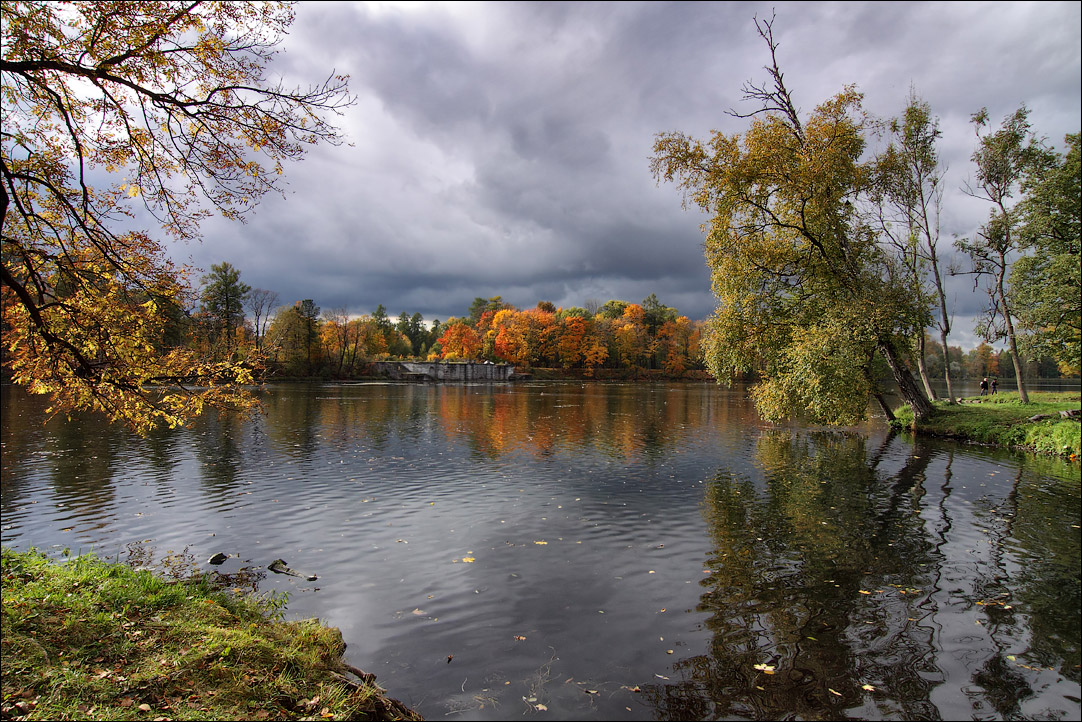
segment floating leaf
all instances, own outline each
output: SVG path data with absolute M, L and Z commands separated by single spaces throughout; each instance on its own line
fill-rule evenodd
M 835 695 L 840 697 L 844 695 L 836 691 L 831 688 L 828 688 L 828 691 Z
M 471 563 L 475 562 L 475 558 L 467 556 L 468 557 L 463 557 L 461 561 L 465 563 Z
M 518 635 L 514 635 L 514 639 L 518 641 L 524 641 L 526 640 L 526 636 Z
M 775 670 L 775 666 L 766 664 L 756 664 L 753 669 L 763 672 L 767 674 L 774 674 Z
M 546 541 L 541 540 L 532 542 L 536 545 L 546 545 L 549 543 Z
M 870 595 L 873 593 L 872 592 L 865 590 L 859 590 L 859 593 L 866 595 Z
M 862 684 L 862 689 L 866 690 L 867 691 L 875 691 L 875 687 L 869 684 L 864 684 L 863 686 Z

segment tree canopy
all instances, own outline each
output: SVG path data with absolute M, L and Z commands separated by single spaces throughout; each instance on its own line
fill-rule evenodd
M 1019 206 L 1021 223 L 1019 234 L 1026 253 L 1014 263 L 1011 274 L 1009 297 L 1023 327 L 1020 342 L 1031 358 L 1047 355 L 1057 360 L 1065 371 L 1077 373 L 1082 365 L 1082 228 L 1082 165 L 1080 153 L 1080 133 L 1066 136 L 1067 151 L 1065 156 L 1050 150 L 1040 154 L 1028 169 L 1021 185 L 1026 194 Z
M 273 2 L 5 2 L 2 6 L 0 209 L 4 344 L 15 381 L 38 393 L 52 394 L 55 411 L 96 409 L 137 429 L 182 424 L 207 406 L 246 406 L 251 402 L 237 387 L 252 380 L 253 359 L 218 361 L 163 343 L 169 307 L 189 308 L 193 300 L 187 269 L 176 268 L 152 233 L 135 228 L 147 217 L 173 238 L 198 239 L 199 221 L 214 212 L 236 220 L 250 212 L 264 193 L 281 190 L 284 162 L 301 157 L 310 144 L 341 140 L 327 118 L 350 102 L 344 77 L 334 75 L 309 88 L 290 88 L 266 78 L 269 61 L 294 18 L 289 4 Z
M 872 163 L 863 159 L 869 125 L 858 90 L 850 86 L 817 107 L 807 118 L 800 117 L 778 66 L 771 22 L 755 23 L 771 52 L 770 83 L 745 86 L 745 97 L 759 106 L 749 114 L 732 114 L 752 121 L 745 134 L 728 135 L 715 131 L 706 143 L 676 131 L 658 134 L 651 167 L 657 179 L 678 183 L 690 200 L 713 216 L 706 227 L 706 254 L 718 307 L 707 323 L 706 359 L 711 372 L 721 381 L 754 369 L 762 379 L 753 390 L 760 412 L 770 420 L 801 414 L 823 422 L 846 423 L 863 417 L 869 396 L 879 392 L 872 366 L 877 353 L 887 361 L 903 397 L 919 418 L 932 412 L 904 362 L 910 336 L 923 329 L 927 316 L 925 298 L 912 294 L 904 265 L 881 244 L 878 233 L 859 208 L 866 200 L 875 180 Z

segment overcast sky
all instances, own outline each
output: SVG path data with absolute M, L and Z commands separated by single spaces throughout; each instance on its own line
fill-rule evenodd
M 267 198 L 246 224 L 206 221 L 203 243 L 177 248 L 176 258 L 204 268 L 224 260 L 238 268 L 248 285 L 276 291 L 283 305 L 310 297 L 325 311 L 338 308 L 364 315 L 383 303 L 390 315 L 421 313 L 427 321 L 465 315 L 473 298 L 499 296 L 523 309 L 545 299 L 565 308 L 616 299 L 639 303 L 650 294 L 695 320 L 705 319 L 713 308 L 698 211 L 682 209 L 680 194 L 671 184 L 658 186 L 648 169 L 654 136 L 662 131 L 681 131 L 705 140 L 711 131 L 744 132 L 748 123 L 725 114 L 729 108 L 748 110 L 740 91 L 747 80 L 763 82 L 769 54 L 752 21 L 776 15 L 774 33 L 786 82 L 803 114 L 851 83 L 865 94 L 865 109 L 881 118 L 900 114 L 911 87 L 928 102 L 942 124 L 941 156 L 949 166 L 942 236 L 969 235 L 987 214 L 987 207 L 955 190 L 974 173 L 969 158 L 976 143 L 969 116 L 986 105 L 995 125 L 1025 102 L 1035 131 L 1062 150 L 1064 134 L 1080 130 L 1081 3 L 814 3 L 620 3 L 402 3 L 300 2 L 295 24 L 273 69 L 293 84 L 321 82 L 333 70 L 348 74 L 356 102 L 339 121 L 352 147 L 321 147 L 287 168 L 288 196 Z M 967 277 L 951 285 L 957 328 L 952 343 L 972 346 L 972 315 L 982 300 Z

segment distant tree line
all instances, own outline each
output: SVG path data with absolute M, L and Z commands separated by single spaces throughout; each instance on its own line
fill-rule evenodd
M 381 304 L 371 314 L 351 315 L 344 308 L 322 310 L 311 298 L 280 306 L 277 293 L 243 284 L 239 271 L 227 262 L 211 266 L 211 272 L 203 277 L 198 303 L 190 311 L 177 313 L 172 342 L 190 346 L 214 359 L 249 356 L 253 350 L 263 354 L 269 376 L 351 378 L 364 375 L 370 362 L 383 360 L 482 361 L 513 364 L 521 368 L 565 369 L 588 377 L 603 369 L 631 371 L 656 370 L 675 379 L 706 368 L 701 343 L 705 323 L 692 320 L 660 302 L 654 293 L 638 304 L 619 300 L 587 301 L 585 307 L 558 308 L 547 300 L 522 310 L 498 297 L 476 298 L 463 316 L 427 323 L 421 314 L 402 312 L 393 320 Z M 942 344 L 929 336 L 909 355 L 914 366 L 919 352 L 928 377 L 965 380 L 990 376 L 1014 380 L 1014 365 L 1008 349 L 996 349 L 986 342 L 967 351 L 956 345 L 949 346 L 949 365 L 945 368 Z M 1048 355 L 1035 357 L 1026 367 L 1026 379 L 1070 376 L 1072 370 Z M 757 380 L 753 372 L 742 377 L 747 381 Z
M 532 308 L 520 309 L 499 297 L 475 298 L 465 315 L 427 323 L 421 314 L 403 312 L 393 321 L 382 304 L 370 314 L 352 315 L 343 308 L 322 310 L 311 298 L 280 306 L 277 293 L 243 284 L 238 269 L 223 261 L 203 277 L 197 304 L 191 309 L 173 313 L 172 342 L 189 346 L 213 359 L 262 356 L 267 376 L 350 378 L 364 375 L 373 361 L 396 359 L 439 361 L 483 361 L 509 363 L 521 368 L 555 368 L 591 376 L 601 369 L 632 371 L 657 370 L 676 379 L 704 367 L 700 345 L 702 323 L 690 320 L 652 294 L 640 304 L 617 300 L 587 302 L 586 307 L 559 308 L 544 300 Z

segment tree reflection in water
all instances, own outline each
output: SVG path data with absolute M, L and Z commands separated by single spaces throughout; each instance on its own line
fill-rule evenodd
M 1079 680 L 1079 547 L 1076 509 L 1049 508 L 1053 495 L 1042 493 L 1041 484 L 1054 483 L 1021 469 L 1014 480 L 958 494 L 952 485 L 953 450 L 919 440 L 911 447 L 889 436 L 874 450 L 865 434 L 775 432 L 764 433 L 757 446 L 758 476 L 720 470 L 711 481 L 702 505 L 714 543 L 699 605 L 713 640 L 708 653 L 686 658 L 673 666 L 683 679 L 644 688 L 660 719 L 703 719 L 968 718 L 974 715 L 1060 717 L 1066 710 L 1023 710 L 1036 685 L 1049 684 L 1057 674 Z M 990 540 L 982 543 L 974 528 L 989 532 Z

